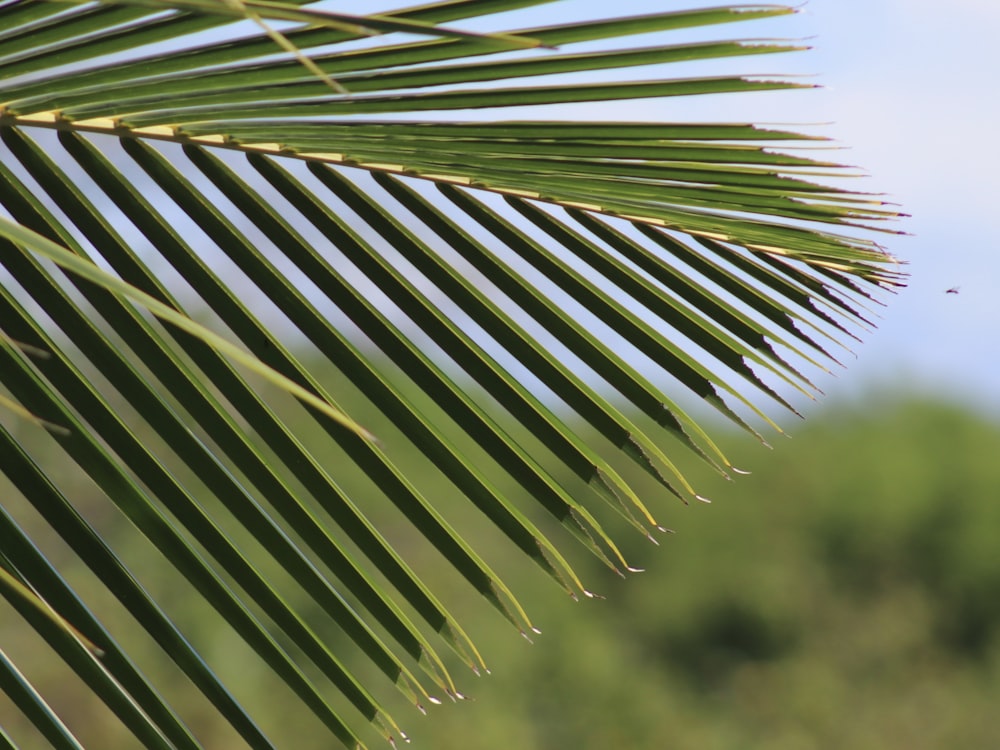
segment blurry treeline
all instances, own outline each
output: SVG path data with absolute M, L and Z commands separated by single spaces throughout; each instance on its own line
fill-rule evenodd
M 444 579 L 444 589 L 493 671 L 479 678 L 457 666 L 459 685 L 473 700 L 431 708 L 427 718 L 402 704 L 397 713 L 417 748 L 432 750 L 532 750 L 660 748 L 679 750 L 748 750 L 1000 748 L 1000 424 L 959 408 L 917 400 L 895 401 L 872 397 L 849 406 L 828 405 L 767 452 L 744 434 L 724 434 L 721 442 L 736 465 L 753 472 L 734 481 L 698 474 L 710 504 L 687 507 L 659 496 L 649 502 L 675 534 L 661 537 L 657 547 L 625 528 L 618 533 L 634 564 L 647 570 L 623 580 L 585 553 L 574 559 L 586 584 L 607 598 L 574 603 L 515 551 L 487 535 L 477 547 L 516 589 L 541 632 L 532 646 L 457 580 Z M 67 465 L 66 482 L 79 482 L 80 509 L 142 574 L 144 582 L 243 701 L 263 716 L 262 725 L 276 736 L 293 736 L 295 749 L 331 748 L 331 741 L 283 689 L 269 684 L 267 673 L 134 534 Z M 142 634 L 131 632 L 119 608 L 84 571 L 73 569 L 71 556 L 35 519 L 23 500 L 7 494 L 4 501 L 89 601 L 96 601 L 126 645 L 148 658 L 154 678 L 208 748 L 238 748 L 239 742 Z M 103 750 L 134 747 L 134 741 L 4 604 L 0 609 L 0 643 L 89 746 Z M 395 512 L 372 495 L 370 511 L 393 541 L 421 564 L 422 549 Z M 45 746 L 20 714 L 0 695 L 0 725 L 25 748 Z M 345 469 L 345 484 L 365 498 L 364 480 Z M 453 501 L 443 486 L 432 498 L 446 508 Z M 338 456 L 331 447 L 329 471 L 338 476 Z M 473 540 L 477 521 L 470 513 L 465 530 Z

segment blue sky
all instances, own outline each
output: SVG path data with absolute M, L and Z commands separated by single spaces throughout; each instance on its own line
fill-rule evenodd
M 888 249 L 909 263 L 910 286 L 889 302 L 877 331 L 867 337 L 847 371 L 820 384 L 831 399 L 850 398 L 867 391 L 929 390 L 1000 414 L 1000 255 L 1000 147 L 996 142 L 1000 111 L 996 76 L 1000 68 L 996 29 L 1000 27 L 1000 3 L 995 0 L 953 0 L 945 5 L 933 0 L 811 0 L 794 16 L 712 29 L 719 36 L 806 38 L 813 48 L 807 52 L 748 60 L 749 69 L 762 73 L 801 74 L 824 86 L 819 90 L 746 95 L 684 101 L 685 118 L 725 120 L 729 111 L 751 116 L 757 121 L 795 124 L 824 123 L 804 130 L 830 136 L 846 147 L 839 160 L 865 169 L 864 189 L 884 193 L 912 216 L 899 225 L 913 236 L 887 238 Z M 640 119 L 672 119 L 679 110 L 670 101 L 646 105 Z M 635 14 L 665 7 L 664 3 L 634 2 L 616 6 L 616 10 Z M 677 8 L 709 4 L 676 0 Z M 958 286 L 959 294 L 946 294 L 947 289 Z M 604 4 L 587 2 L 598 12 Z
M 820 90 L 743 95 L 687 100 L 682 111 L 671 101 L 647 104 L 638 119 L 675 119 L 679 112 L 689 119 L 729 120 L 733 111 L 761 122 L 798 124 L 823 123 L 806 131 L 830 136 L 846 147 L 839 160 L 862 168 L 869 174 L 862 183 L 867 190 L 883 192 L 912 216 L 899 225 L 913 236 L 887 238 L 888 249 L 909 263 L 910 286 L 889 302 L 877 331 L 868 336 L 846 372 L 819 384 L 833 401 L 871 391 L 928 390 L 1000 413 L 1000 215 L 1000 146 L 997 141 L 1000 107 L 996 78 L 1000 65 L 996 31 L 1000 26 L 1000 3 L 995 0 L 953 0 L 946 4 L 931 0 L 811 0 L 794 16 L 711 29 L 713 36 L 803 38 L 814 48 L 806 52 L 748 59 L 746 72 L 806 75 L 824 87 Z M 613 11 L 631 14 L 663 9 L 722 4 L 676 0 L 670 3 L 637 1 L 616 5 Z M 605 3 L 568 1 L 554 5 L 589 5 L 596 14 L 607 12 Z M 958 286 L 959 294 L 946 294 L 947 289 Z
M 890 249 L 909 262 L 910 284 L 888 307 L 879 329 L 859 351 L 859 359 L 833 391 L 856 388 L 875 382 L 882 387 L 933 389 L 1000 414 L 1000 286 L 1000 210 L 1000 151 L 996 139 L 1000 110 L 996 78 L 1000 63 L 995 33 L 1000 24 L 1000 4 L 992 0 L 954 0 L 945 5 L 931 0 L 812 0 L 794 21 L 815 37 L 816 49 L 795 62 L 814 69 L 827 89 L 805 97 L 831 125 L 823 129 L 850 147 L 850 162 L 864 166 L 874 189 L 886 192 L 913 216 L 901 225 L 914 236 L 892 240 Z M 957 286 L 960 294 L 945 294 L 946 289 Z

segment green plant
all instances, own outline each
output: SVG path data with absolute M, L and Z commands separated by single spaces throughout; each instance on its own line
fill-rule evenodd
M 568 533 L 617 571 L 630 567 L 605 527 L 622 522 L 651 537 L 660 525 L 619 467 L 637 463 L 670 497 L 698 498 L 662 442 L 668 435 L 725 474 L 731 465 L 672 394 L 686 389 L 755 435 L 759 395 L 790 409 L 782 388 L 813 389 L 800 367 L 822 367 L 826 342 L 848 334 L 875 289 L 899 284 L 899 271 L 865 228 L 895 215 L 874 198 L 816 182 L 840 173 L 837 165 L 782 151 L 807 139 L 794 133 L 736 124 L 484 120 L 474 115 L 511 107 L 794 88 L 799 84 L 747 77 L 664 78 L 665 65 L 787 50 L 793 45 L 731 41 L 622 47 L 620 38 L 792 13 L 779 5 L 716 8 L 478 32 L 505 22 L 496 15 L 546 5 L 536 0 L 448 0 L 372 16 L 350 16 L 291 2 L 125 0 L 71 4 L 12 0 L 0 4 L 0 185 L 3 330 L 0 369 L 11 407 L 26 410 L 109 501 L 330 731 L 349 747 L 363 743 L 358 714 L 390 739 L 401 734 L 377 686 L 386 677 L 414 705 L 460 695 L 448 662 L 484 667 L 472 640 L 399 548 L 417 538 L 525 634 L 533 624 L 484 551 L 496 540 L 512 543 L 571 594 L 586 593 L 561 538 Z M 146 747 L 198 747 L 197 739 L 11 513 L 3 510 L 0 560 L 9 601 Z M 63 461 L 42 462 L 20 425 L 0 431 L 3 472 L 22 498 L 251 747 L 271 747 L 268 738 L 64 487 Z M 76 747 L 72 734 L 5 656 L 0 664 L 4 690 L 53 745 Z M 218 333 L 241 340 L 256 371 L 315 400 L 300 410 L 253 372 L 235 368 Z M 443 478 L 493 525 L 479 538 L 455 527 L 478 524 L 463 509 L 428 494 L 428 477 Z M 390 541 L 370 517 L 388 499 L 411 528 Z M 606 71 L 646 66 L 657 77 L 607 81 Z M 627 349 L 649 360 L 656 376 L 644 376 Z M 161 326 L 130 299 L 166 320 Z

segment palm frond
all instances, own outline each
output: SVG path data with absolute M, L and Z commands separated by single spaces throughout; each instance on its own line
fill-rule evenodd
M 817 391 L 808 371 L 836 361 L 828 350 L 856 334 L 879 290 L 901 285 L 899 265 L 871 238 L 898 214 L 877 197 L 835 186 L 852 171 L 794 149 L 816 138 L 743 124 L 487 119 L 505 108 L 590 102 L 612 107 L 635 99 L 803 88 L 802 84 L 753 76 L 672 77 L 672 66 L 802 49 L 784 41 L 673 42 L 677 30 L 789 15 L 790 7 L 763 5 L 720 7 L 538 25 L 540 0 L 448 0 L 365 17 L 299 2 L 133 0 L 68 3 L 0 1 L 0 245 L 5 274 L 0 290 L 2 399 L 49 426 L 54 443 L 267 667 L 346 746 L 364 745 L 367 719 L 387 739 L 403 736 L 381 688 L 386 680 L 416 707 L 461 694 L 450 664 L 485 669 L 483 659 L 455 616 L 373 519 L 371 508 L 387 500 L 454 572 L 526 635 L 534 628 L 514 592 L 456 521 L 465 514 L 430 495 L 428 475 L 445 479 L 500 535 L 573 595 L 590 593 L 574 569 L 564 531 L 617 572 L 631 569 L 613 529 L 624 523 L 653 538 L 663 504 L 641 496 L 629 472 L 636 467 L 672 497 L 700 498 L 664 438 L 726 474 L 732 465 L 682 405 L 689 392 L 762 440 L 761 424 L 780 429 L 761 402 L 794 411 L 794 399 Z M 2 570 L 53 607 L 54 618 L 10 594 L 17 610 L 143 745 L 196 748 L 200 740 L 13 516 L 3 510 Z M 75 507 L 58 475 L 9 428 L 0 426 L 3 471 L 10 483 L 250 747 L 273 747 L 265 730 L 99 531 Z M 3 688 L 50 743 L 73 748 L 79 741 L 2 652 Z M 267 384 L 272 374 L 301 404 L 290 404 Z M 656 34 L 655 44 L 628 46 L 635 34 Z M 97 659 L 64 620 L 105 654 Z M 357 474 L 367 478 L 365 492 L 346 487 Z

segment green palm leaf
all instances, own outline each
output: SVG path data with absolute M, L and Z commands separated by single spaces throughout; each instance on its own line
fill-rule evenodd
M 638 467 L 671 497 L 699 498 L 663 437 L 725 473 L 733 467 L 682 405 L 686 390 L 753 434 L 772 422 L 764 404 L 794 410 L 790 395 L 816 391 L 806 371 L 835 361 L 827 349 L 867 323 L 863 307 L 902 276 L 871 234 L 896 213 L 876 198 L 831 185 L 843 168 L 786 150 L 810 138 L 751 125 L 503 120 L 502 108 L 796 88 L 801 84 L 745 76 L 675 77 L 671 65 L 800 49 L 777 41 L 672 43 L 671 31 L 792 13 L 782 6 L 720 7 L 496 30 L 501 12 L 533 10 L 540 0 L 448 0 L 366 17 L 296 2 L 168 0 L 63 3 L 0 1 L 0 218 L 3 406 L 38 424 L 177 574 L 326 729 L 347 746 L 364 745 L 368 721 L 386 738 L 402 737 L 383 686 L 391 684 L 416 707 L 461 695 L 453 665 L 485 668 L 474 643 L 399 543 L 381 531 L 372 510 L 389 502 L 427 548 L 525 634 L 534 628 L 512 590 L 464 530 L 467 513 L 427 489 L 445 480 L 491 527 L 573 595 L 590 594 L 571 564 L 573 537 L 615 571 L 630 569 L 614 530 L 624 523 L 653 538 L 663 503 L 640 495 L 630 470 Z M 99 614 L 47 558 L 18 518 L 1 507 L 0 592 L 142 745 L 198 748 L 200 740 Z M 272 748 L 272 738 L 114 546 L 80 511 L 37 441 L 0 426 L 3 471 L 15 491 L 249 746 Z M 3 690 L 52 745 L 76 748 L 79 739 L 2 651 Z M 628 46 L 628 36 L 658 33 L 653 46 Z

